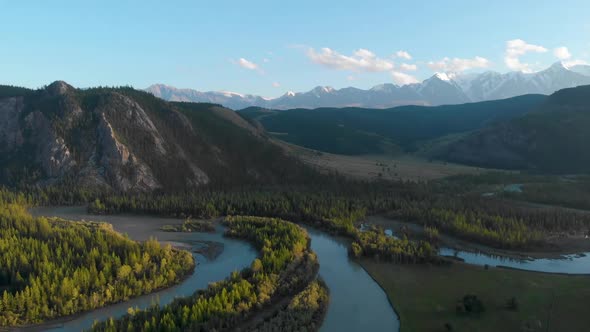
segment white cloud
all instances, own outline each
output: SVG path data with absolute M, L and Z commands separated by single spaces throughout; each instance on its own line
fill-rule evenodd
M 273 82 L 272 85 L 273 87 L 278 88 L 282 85 L 278 82 Z
M 524 41 L 520 39 L 513 40 L 507 41 L 506 46 L 506 52 L 504 58 L 506 66 L 512 70 L 516 70 L 528 73 L 534 71 L 530 68 L 530 64 L 520 62 L 520 56 L 530 52 L 543 53 L 548 51 L 545 47 L 537 45 L 529 44 Z
M 244 58 L 240 58 L 237 63 L 237 64 L 243 68 L 250 70 L 255 70 L 259 69 L 259 66 L 253 62 L 250 61 Z
M 354 55 L 360 58 L 375 58 L 376 56 L 374 53 L 366 49 L 358 49 L 358 50 L 354 52 Z
M 416 64 L 409 64 L 403 63 L 398 67 L 403 71 L 416 71 L 418 69 Z
M 395 56 L 408 60 L 411 60 L 412 58 L 412 56 L 406 51 L 400 50 L 395 53 Z
M 477 56 L 472 59 L 450 58 L 446 57 L 439 61 L 435 62 L 431 61 L 427 64 L 429 68 L 436 72 L 440 72 L 459 73 L 468 70 L 476 68 L 484 68 L 489 67 L 490 63 L 488 59 L 481 57 Z
M 357 72 L 365 71 L 368 72 L 379 72 L 392 70 L 394 66 L 392 62 L 379 58 L 371 51 L 364 49 L 359 49 L 350 56 L 343 55 L 329 48 L 322 48 L 318 53 L 312 48 L 308 48 L 307 55 L 314 63 L 338 70 L 347 70 Z
M 563 61 L 563 65 L 568 68 L 578 65 L 590 65 L 590 63 L 584 60 L 580 59 L 577 59 L 573 60 Z
M 562 47 L 555 48 L 553 52 L 556 57 L 561 60 L 566 60 L 571 58 L 572 56 L 567 47 L 564 46 Z
M 415 77 L 405 73 L 394 71 L 392 71 L 391 74 L 392 77 L 394 82 L 398 85 L 405 85 L 409 84 L 418 83 L 419 81 Z
M 588 61 L 581 59 L 572 59 L 572 54 L 570 53 L 568 48 L 564 46 L 553 49 L 553 53 L 558 59 L 562 61 L 563 65 L 568 68 L 578 65 L 590 65 Z
M 266 63 L 270 62 L 270 59 L 269 58 L 265 58 L 264 57 L 263 62 Z
M 348 75 L 350 76 L 347 76 L 347 80 L 349 81 L 353 81 L 357 80 L 356 76 L 352 75 Z

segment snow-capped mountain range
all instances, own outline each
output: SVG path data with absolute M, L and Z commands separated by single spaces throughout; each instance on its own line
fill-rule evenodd
M 403 105 L 431 105 L 456 104 L 508 98 L 526 94 L 550 94 L 560 89 L 590 84 L 590 66 L 580 65 L 568 68 L 559 62 L 542 71 L 534 73 L 511 72 L 503 74 L 490 71 L 478 74 L 470 74 L 458 75 L 438 73 L 420 83 L 399 86 L 391 83 L 379 85 L 367 90 L 351 87 L 340 89 L 319 86 L 307 92 L 288 92 L 281 96 L 273 99 L 224 91 L 202 92 L 190 89 L 181 89 L 161 84 L 152 85 L 145 90 L 165 100 L 215 103 L 237 110 L 253 106 L 277 109 L 336 107 L 388 108 Z

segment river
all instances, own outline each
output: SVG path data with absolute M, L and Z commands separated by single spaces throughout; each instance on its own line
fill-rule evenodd
M 221 227 L 214 233 L 181 233 L 160 231 L 161 226 L 169 224 L 179 224 L 181 220 L 175 219 L 130 215 L 100 216 L 88 215 L 82 207 L 60 207 L 58 208 L 37 208 L 31 212 L 38 216 L 55 216 L 72 220 L 88 220 L 110 222 L 117 231 L 128 234 L 133 240 L 144 240 L 154 237 L 161 241 L 188 244 L 193 250 L 199 246 L 199 241 L 213 241 L 223 243 L 225 250 L 215 259 L 209 260 L 198 254 L 193 254 L 198 263 L 194 274 L 176 286 L 148 295 L 132 299 L 123 303 L 113 305 L 39 327 L 20 330 L 80 331 L 90 327 L 95 320 L 101 320 L 124 315 L 129 307 L 145 308 L 154 303 L 164 305 L 171 302 L 175 297 L 192 295 L 196 290 L 205 288 L 208 283 L 224 279 L 233 271 L 250 265 L 258 253 L 249 245 L 242 241 L 223 237 Z M 384 292 L 365 270 L 349 258 L 347 253 L 348 243 L 346 239 L 331 236 L 311 228 L 307 228 L 311 241 L 312 248 L 317 254 L 320 264 L 319 274 L 323 278 L 330 290 L 330 305 L 321 329 L 322 332 L 343 331 L 399 331 L 399 321 Z
M 132 239 L 142 241 L 153 237 L 162 242 L 169 242 L 194 251 L 202 246 L 205 241 L 223 243 L 224 250 L 217 258 L 209 259 L 199 254 L 193 254 L 198 264 L 193 274 L 176 286 L 124 302 L 31 328 L 19 329 L 25 331 L 49 330 L 54 331 L 80 331 L 91 327 L 94 321 L 123 316 L 129 308 L 145 308 L 156 303 L 161 306 L 171 302 L 174 298 L 193 294 L 196 290 L 203 289 L 211 282 L 222 280 L 232 272 L 250 265 L 257 254 L 254 248 L 246 242 L 223 237 L 223 227 L 218 224 L 216 233 L 188 233 L 164 232 L 159 229 L 164 225 L 180 224 L 182 220 L 147 216 L 126 215 L 104 216 L 88 215 L 83 207 L 60 207 L 56 208 L 36 208 L 31 212 L 37 216 L 55 216 L 72 220 L 88 220 L 110 222 L 117 231 L 130 235 Z M 399 320 L 383 290 L 360 265 L 349 259 L 347 254 L 349 239 L 332 236 L 312 228 L 306 227 L 311 239 L 311 246 L 318 256 L 320 263 L 320 274 L 330 289 L 330 305 L 321 329 L 322 332 L 343 331 L 399 331 Z M 448 248 L 441 248 L 439 254 L 459 257 L 469 264 L 512 267 L 532 271 L 578 274 L 590 274 L 590 255 L 570 255 L 563 259 L 516 259 Z M 391 229 L 386 229 L 388 235 L 395 236 Z
M 58 208 L 36 208 L 31 211 L 33 215 L 54 216 L 72 220 L 88 220 L 109 222 L 119 232 L 128 234 L 131 239 L 142 241 L 154 237 L 160 241 L 184 244 L 193 251 L 203 246 L 201 241 L 213 241 L 223 243 L 224 249 L 222 253 L 214 259 L 210 260 L 199 254 L 193 254 L 197 264 L 194 273 L 178 285 L 150 294 L 134 298 L 125 302 L 104 307 L 75 316 L 71 319 L 59 320 L 41 328 L 35 327 L 21 330 L 28 331 L 43 330 L 76 332 L 90 328 L 95 320 L 104 320 L 110 317 L 119 317 L 126 314 L 128 308 L 146 308 L 153 304 L 164 305 L 171 302 L 176 297 L 189 296 L 197 290 L 206 288 L 209 283 L 222 280 L 230 275 L 234 271 L 239 270 L 250 265 L 257 255 L 256 250 L 246 242 L 223 237 L 221 228 L 215 233 L 188 233 L 164 232 L 159 229 L 162 225 L 179 224 L 183 221 L 175 219 L 141 216 L 120 215 L 114 216 L 96 216 L 86 214 L 85 209 L 80 207 L 60 207 Z
M 339 237 L 335 237 L 311 228 L 307 228 L 312 240 L 311 246 L 318 256 L 320 264 L 320 276 L 324 279 L 330 290 L 330 305 L 321 330 L 326 332 L 337 331 L 399 331 L 399 321 L 384 291 L 360 265 L 348 258 L 348 246 L 349 240 Z

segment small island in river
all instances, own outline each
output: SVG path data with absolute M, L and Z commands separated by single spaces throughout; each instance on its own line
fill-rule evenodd
M 207 220 L 194 220 L 189 217 L 184 220 L 182 224 L 176 225 L 165 225 L 161 227 L 161 231 L 172 232 L 215 232 L 215 226 L 213 221 Z

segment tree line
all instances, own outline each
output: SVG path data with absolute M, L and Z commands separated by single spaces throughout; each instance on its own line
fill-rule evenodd
M 185 276 L 193 271 L 195 264 L 190 252 L 176 250 L 169 246 L 163 247 L 155 240 L 138 243 L 114 231 L 111 225 L 102 223 L 64 221 L 60 219 L 35 218 L 30 215 L 23 204 L 26 199 L 21 195 L 4 195 L 0 195 L 0 326 L 11 326 L 33 323 L 90 310 L 121 301 L 178 283 Z
M 273 316 L 253 326 L 242 328 L 243 331 L 254 332 L 271 332 L 280 331 L 289 332 L 312 331 L 318 331 L 321 326 L 329 304 L 329 291 L 323 280 L 315 280 L 308 285 L 303 291 L 294 296 L 287 306 L 278 312 Z
M 375 185 L 373 189 L 362 185 L 340 191 L 278 188 L 253 190 L 219 191 L 208 191 L 179 195 L 105 195 L 89 205 L 89 213 L 120 213 L 125 212 L 155 214 L 178 217 L 194 216 L 202 218 L 209 218 L 233 214 L 277 217 L 310 224 L 327 231 L 355 238 L 359 222 L 371 214 L 382 214 L 394 219 L 404 220 L 435 228 L 463 239 L 477 242 L 499 248 L 516 249 L 529 249 L 542 246 L 546 233 L 590 229 L 590 215 L 564 209 L 545 209 L 533 208 L 501 199 L 469 195 L 451 195 L 433 184 L 414 184 L 402 183 L 398 186 Z
M 437 254 L 436 247 L 427 241 L 411 241 L 406 237 L 399 239 L 387 235 L 381 230 L 376 228 L 372 228 L 368 230 L 358 232 L 349 250 L 352 255 L 357 258 L 362 256 L 371 257 L 396 263 L 403 264 L 432 263 L 440 264 L 443 260 Z
M 543 246 L 545 235 L 549 233 L 568 231 L 586 231 L 590 229 L 590 214 L 557 208 L 552 209 L 531 207 L 498 197 L 484 197 L 470 192 L 480 179 L 459 179 L 424 183 L 402 182 L 382 182 L 370 183 L 350 181 L 336 181 L 331 184 L 271 187 L 247 187 L 218 189 L 207 187 L 197 192 L 171 194 L 133 193 L 124 194 L 69 190 L 64 187 L 52 187 L 27 191 L 26 198 L 39 204 L 77 204 L 89 202 L 89 212 L 99 214 L 134 213 L 152 214 L 184 218 L 191 216 L 198 218 L 209 218 L 228 215 L 251 215 L 281 218 L 310 224 L 327 231 L 353 237 L 358 223 L 368 215 L 381 214 L 397 219 L 413 222 L 445 232 L 466 240 L 475 241 L 498 248 L 517 249 L 532 249 Z

